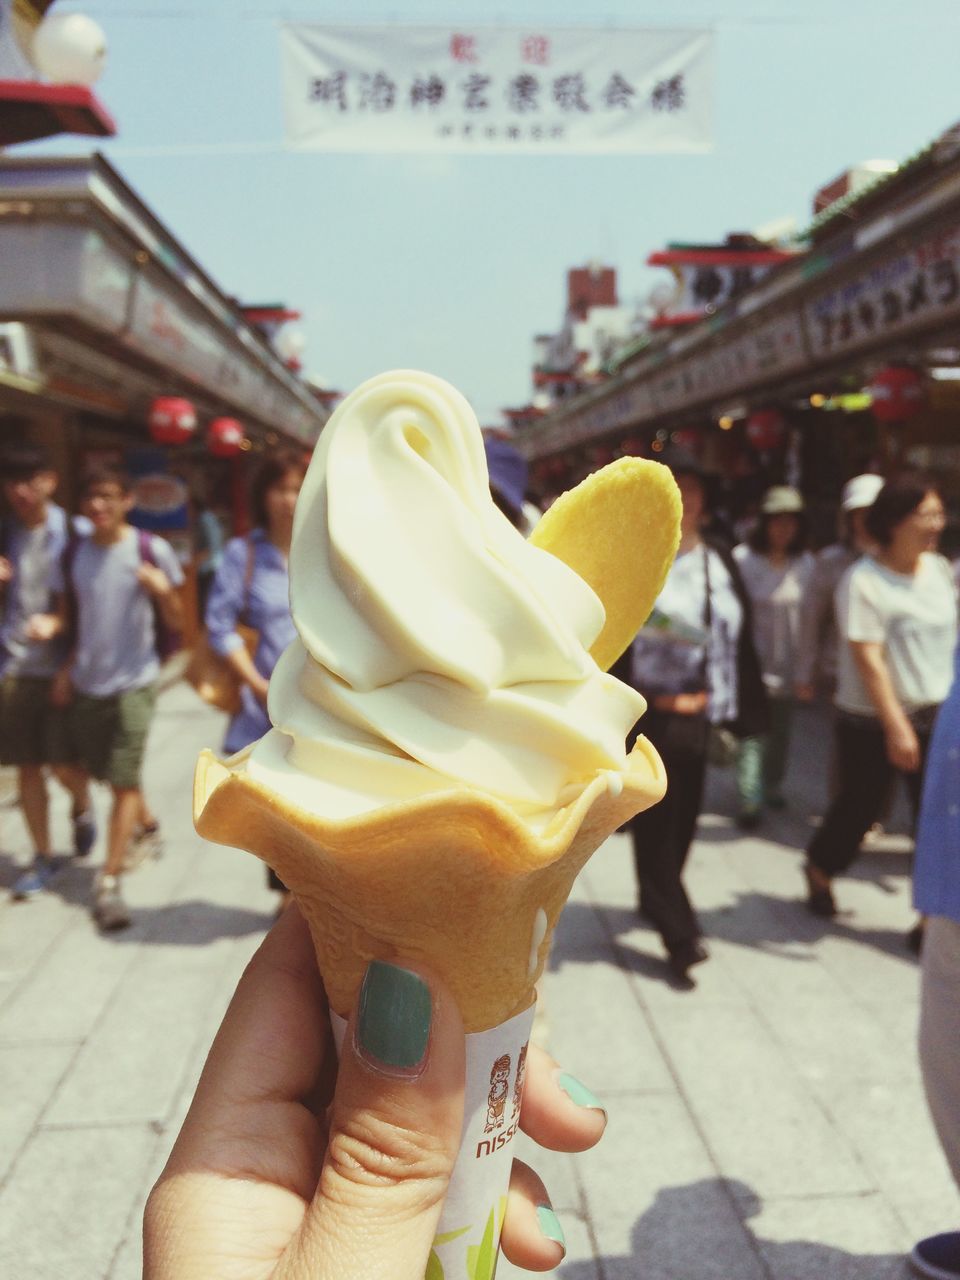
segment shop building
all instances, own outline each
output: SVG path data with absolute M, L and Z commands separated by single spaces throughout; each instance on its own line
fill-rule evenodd
M 61 502 L 72 508 L 83 468 L 98 460 L 120 461 L 136 476 L 150 476 L 141 520 L 168 535 L 187 564 L 190 560 L 190 512 L 200 497 L 223 511 L 231 532 L 245 527 L 245 486 L 259 454 L 280 444 L 310 451 L 330 410 L 287 365 L 233 298 L 226 295 L 100 154 L 63 158 L 0 156 L 0 444 L 20 437 L 43 442 L 54 457 L 62 482 Z M 198 424 L 183 443 L 159 447 L 150 434 L 150 408 L 160 396 L 189 400 Z M 208 429 L 216 419 L 236 419 L 243 426 L 233 458 L 211 452 Z
M 956 516 L 960 497 L 960 197 L 960 129 L 953 128 L 892 173 L 879 175 L 866 189 L 852 189 L 818 214 L 795 253 L 752 287 L 695 323 L 676 330 L 650 331 L 621 349 L 606 366 L 606 379 L 519 430 L 516 442 L 531 460 L 534 482 L 545 497 L 596 465 L 626 452 L 655 457 L 672 438 L 699 452 L 746 498 L 764 483 L 783 479 L 803 486 L 822 525 L 832 514 L 844 479 L 867 466 L 886 471 L 905 465 L 929 466 L 942 476 Z

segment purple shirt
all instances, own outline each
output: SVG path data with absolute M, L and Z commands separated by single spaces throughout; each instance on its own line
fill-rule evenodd
M 211 647 L 223 656 L 242 647 L 243 641 L 236 629 L 239 622 L 259 631 L 259 643 L 253 660 L 257 671 L 268 680 L 280 655 L 297 635 L 290 612 L 287 559 L 261 529 L 254 529 L 248 537 L 234 538 L 228 542 L 213 581 L 206 609 L 205 620 Z M 224 744 L 225 753 L 236 752 L 264 735 L 271 727 L 266 710 L 248 686 L 241 689 L 241 709 L 229 724 Z M 248 589 L 245 582 L 250 544 L 254 553 L 253 570 Z

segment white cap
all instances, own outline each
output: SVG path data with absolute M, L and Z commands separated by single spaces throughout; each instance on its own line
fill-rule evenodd
M 777 485 L 770 488 L 764 496 L 760 509 L 763 515 L 798 514 L 804 511 L 804 504 L 802 496 L 795 488 L 785 485 Z
M 841 509 L 846 512 L 871 507 L 885 482 L 882 476 L 871 473 L 865 473 L 852 478 L 844 486 L 841 497 Z

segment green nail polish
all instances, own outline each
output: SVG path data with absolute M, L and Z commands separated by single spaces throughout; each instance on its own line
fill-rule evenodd
M 357 1024 L 357 1038 L 360 1049 L 377 1063 L 388 1068 L 409 1069 L 417 1066 L 423 1061 L 428 1044 L 431 1020 L 431 997 L 428 987 L 419 976 L 412 972 L 384 962 L 374 961 L 367 968 L 360 994 Z
M 556 1081 L 561 1090 L 566 1093 L 577 1106 L 598 1110 L 606 1113 L 602 1104 L 589 1088 L 569 1073 L 562 1072 L 556 1077 Z
M 565 1253 L 565 1237 L 557 1216 L 550 1206 L 538 1206 L 536 1211 L 540 1230 L 544 1237 L 560 1245 Z

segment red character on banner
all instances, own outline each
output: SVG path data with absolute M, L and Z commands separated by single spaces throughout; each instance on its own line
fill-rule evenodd
M 521 42 L 521 57 L 524 62 L 532 65 L 547 66 L 550 61 L 550 43 L 548 38 L 542 35 L 531 35 L 523 38 Z
M 453 59 L 458 62 L 469 63 L 477 63 L 476 36 L 459 33 L 453 33 L 450 39 L 450 52 Z

